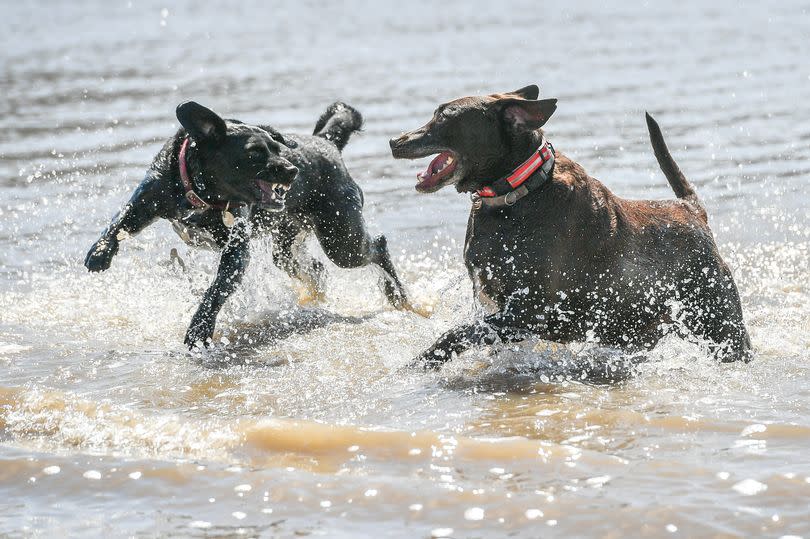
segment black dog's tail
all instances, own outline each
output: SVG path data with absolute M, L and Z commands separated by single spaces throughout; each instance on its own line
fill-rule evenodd
M 677 197 L 688 200 L 702 209 L 702 206 L 693 187 L 685 177 L 672 157 L 665 142 L 660 128 L 658 124 L 649 113 L 645 113 L 651 142 L 656 158 L 670 185 Z
M 342 102 L 335 102 L 329 106 L 325 112 L 319 118 L 313 131 L 313 135 L 322 137 L 333 142 L 341 152 L 348 142 L 352 133 L 361 129 L 363 122 L 362 116 L 356 109 Z

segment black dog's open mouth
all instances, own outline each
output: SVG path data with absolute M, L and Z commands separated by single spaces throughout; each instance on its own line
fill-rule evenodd
M 430 192 L 434 191 L 443 185 L 443 180 L 452 174 L 456 169 L 458 162 L 457 156 L 451 151 L 443 151 L 432 160 L 425 171 L 417 175 L 418 181 L 416 186 L 416 190 L 422 192 Z
M 289 185 L 269 182 L 257 179 L 255 181 L 261 192 L 261 197 L 259 203 L 263 208 L 274 210 L 279 210 L 283 209 L 286 195 L 290 187 Z

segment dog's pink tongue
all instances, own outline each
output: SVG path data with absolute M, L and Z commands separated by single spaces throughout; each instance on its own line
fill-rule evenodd
M 269 204 L 274 202 L 272 187 L 269 183 L 262 180 L 256 180 L 256 183 L 259 187 L 261 191 L 262 197 L 261 202 L 264 204 Z
M 428 189 L 434 186 L 437 182 L 439 178 L 431 174 L 430 165 L 427 170 L 417 175 L 418 181 L 416 188 L 418 190 L 423 190 Z
M 432 160 L 424 172 L 417 175 L 418 181 L 416 188 L 420 190 L 428 189 L 434 187 L 442 177 L 442 175 L 436 172 L 451 154 L 448 152 L 442 152 Z

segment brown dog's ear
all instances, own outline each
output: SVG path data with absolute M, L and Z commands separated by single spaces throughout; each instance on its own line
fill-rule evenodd
M 532 100 L 516 99 L 508 99 L 501 102 L 503 118 L 515 127 L 524 127 L 530 130 L 534 130 L 543 126 L 549 119 L 556 109 L 557 99 Z
M 226 134 L 226 125 L 224 120 L 211 110 L 193 101 L 188 101 L 177 106 L 176 115 L 179 121 L 193 139 L 199 142 L 209 141 L 214 142 L 222 140 Z
M 532 84 L 514 91 L 507 93 L 511 95 L 515 95 L 524 99 L 530 100 L 534 100 L 538 99 L 539 95 L 539 86 Z

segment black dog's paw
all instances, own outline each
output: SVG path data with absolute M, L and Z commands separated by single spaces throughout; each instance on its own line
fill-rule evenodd
M 92 272 L 99 272 L 107 270 L 110 266 L 113 258 L 117 252 L 119 247 L 118 240 L 114 238 L 102 237 L 92 246 L 85 259 L 84 264 L 87 269 Z
M 200 346 L 207 347 L 212 341 L 214 331 L 215 321 L 206 316 L 195 314 L 185 336 L 184 342 L 190 350 Z

